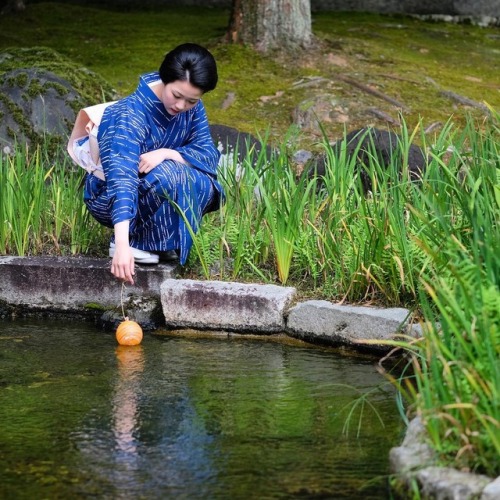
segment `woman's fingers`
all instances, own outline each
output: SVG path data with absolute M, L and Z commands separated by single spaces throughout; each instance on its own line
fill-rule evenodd
M 135 268 L 133 256 L 130 253 L 130 258 L 122 260 L 122 257 L 116 253 L 113 258 L 111 268 L 111 273 L 117 278 L 125 282 L 128 282 L 133 285 L 134 283 L 133 277 L 135 273 Z

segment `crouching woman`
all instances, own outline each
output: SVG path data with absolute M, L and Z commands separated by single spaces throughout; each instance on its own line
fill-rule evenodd
M 95 134 L 98 144 L 98 169 L 102 164 L 102 176 L 96 169 L 85 177 L 84 201 L 92 216 L 103 225 L 114 228 L 108 255 L 112 256 L 111 271 L 118 279 L 133 283 L 134 263 L 156 264 L 162 255 L 176 252 L 182 265 L 186 263 L 192 244 L 191 230 L 196 234 L 204 214 L 219 208 L 223 198 L 223 190 L 217 179 L 217 167 L 220 154 L 212 140 L 205 110 L 201 99 L 203 94 L 215 88 L 218 78 L 215 60 L 210 52 L 199 45 L 188 43 L 179 46 L 167 54 L 158 72 L 142 75 L 137 90 L 129 96 L 106 107 L 96 132 L 90 134 L 90 140 Z

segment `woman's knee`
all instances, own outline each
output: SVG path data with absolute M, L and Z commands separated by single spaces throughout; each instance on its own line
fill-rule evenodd
M 176 195 L 175 194 L 184 183 L 186 176 L 186 166 L 180 163 L 170 160 L 166 160 L 155 168 L 144 177 L 144 183 L 149 189 L 153 189 L 159 196 L 163 196 L 167 195 L 171 197 Z

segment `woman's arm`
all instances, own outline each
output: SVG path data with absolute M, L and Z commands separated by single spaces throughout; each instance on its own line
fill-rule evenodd
M 182 156 L 179 152 L 173 149 L 165 148 L 160 148 L 160 149 L 152 151 L 145 153 L 140 156 L 139 169 L 139 173 L 147 173 L 153 169 L 165 160 L 174 160 L 181 163 L 186 164 L 188 163 Z
M 144 139 L 143 135 L 145 129 L 138 113 L 130 112 L 125 102 L 120 102 L 107 109 L 99 128 L 99 144 L 102 164 L 105 173 L 108 193 L 112 201 L 111 212 L 115 235 L 115 252 L 112 260 L 111 271 L 114 276 L 126 282 L 134 283 L 134 259 L 129 244 L 129 233 L 130 221 L 135 217 L 137 210 L 139 175 L 138 168 L 140 152 L 140 144 Z
M 111 273 L 117 278 L 129 283 L 134 284 L 133 276 L 135 275 L 135 271 L 134 258 L 129 243 L 129 221 L 125 220 L 114 225 L 115 241 L 115 252 L 112 260 L 111 269 Z
M 186 123 L 188 132 L 187 138 L 185 138 L 182 144 L 173 148 L 162 148 L 144 153 L 140 156 L 139 173 L 148 173 L 165 160 L 174 160 L 183 164 L 192 166 L 209 174 L 215 175 L 217 166 L 220 156 L 220 152 L 216 149 L 211 136 L 208 122 L 203 104 L 199 102 L 192 112 L 192 116 L 182 123 Z

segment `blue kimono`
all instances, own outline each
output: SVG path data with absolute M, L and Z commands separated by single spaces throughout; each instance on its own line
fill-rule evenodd
M 143 250 L 160 252 L 174 250 L 179 250 L 181 265 L 186 262 L 192 243 L 189 227 L 196 233 L 204 213 L 218 209 L 223 196 L 223 190 L 217 179 L 217 167 L 220 154 L 212 140 L 204 106 L 201 100 L 191 109 L 173 116 L 168 113 L 149 85 L 160 80 L 158 72 L 142 75 L 137 91 L 106 108 L 99 126 L 98 137 L 100 157 L 106 180 L 102 181 L 92 174 L 87 175 L 85 183 L 84 200 L 88 209 L 95 219 L 105 226 L 112 227 L 117 223 L 126 220 L 130 220 L 129 239 L 131 247 Z M 176 149 L 189 165 L 167 159 L 145 175 L 138 172 L 140 154 L 160 148 Z

